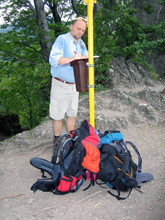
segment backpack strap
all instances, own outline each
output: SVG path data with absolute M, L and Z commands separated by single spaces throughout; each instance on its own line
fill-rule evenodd
M 125 143 L 123 142 L 125 141 L 120 140 L 122 141 L 114 141 L 109 143 L 108 146 L 109 144 L 112 148 L 112 146 L 118 151 L 116 147 L 116 143 L 122 146 L 123 159 L 123 163 L 120 169 L 121 169 L 121 172 L 117 174 L 119 175 L 123 175 L 126 171 L 129 165 L 130 157 L 128 149 Z M 107 154 L 104 159 L 108 156 Z
M 106 184 L 111 188 L 113 188 L 114 185 L 116 189 L 118 194 L 117 195 L 113 194 L 109 189 L 108 193 L 115 197 L 116 197 L 116 199 L 120 200 L 124 200 L 129 197 L 130 194 L 132 190 L 132 188 L 137 186 L 138 185 L 133 182 L 132 181 L 132 186 L 128 186 L 128 190 L 129 192 L 127 196 L 125 197 L 121 197 L 120 195 L 120 191 L 118 185 L 119 180 L 121 180 L 127 185 L 126 181 L 125 183 L 124 181 L 126 180 L 122 178 L 127 169 L 129 165 L 130 159 L 130 157 L 127 146 L 126 145 L 123 141 L 120 141 L 121 146 L 122 144 L 124 157 L 123 163 L 120 169 L 122 169 L 118 173 L 116 177 L 114 183 L 113 181 L 113 186 L 107 182 Z M 133 178 L 131 178 L 131 179 L 136 181 L 136 183 L 138 182 Z
M 106 130 L 104 133 L 104 135 L 108 134 L 109 132 L 109 134 L 114 133 L 120 133 L 120 131 L 118 130 Z
M 132 190 L 132 188 L 130 188 L 127 196 L 125 197 L 121 197 L 120 195 L 120 191 L 117 185 L 116 188 L 118 195 L 113 194 L 110 190 L 108 191 L 107 192 L 111 195 L 115 197 L 116 197 L 117 200 L 124 200 L 128 198 Z
M 69 166 L 72 161 L 73 153 L 73 149 L 69 155 L 69 152 L 72 147 L 73 147 L 72 144 L 72 138 L 68 138 L 63 144 L 61 147 L 60 154 L 60 158 L 59 163 L 64 173 L 67 175 L 67 170 Z
M 64 145 L 67 140 L 70 139 L 71 139 L 69 134 L 63 134 L 60 138 L 58 142 L 57 147 L 55 153 L 52 158 L 53 163 L 55 164 L 57 160 L 59 150 L 60 150 L 61 145 L 63 145 Z M 62 140 L 66 137 L 67 138 L 64 142 L 63 144 L 62 144 Z
M 113 183 L 113 187 L 109 182 L 105 183 L 111 188 L 113 188 L 114 185 L 116 189 L 118 194 L 117 195 L 113 194 L 109 189 L 108 193 L 115 197 L 117 197 L 115 198 L 119 200 L 123 200 L 127 199 L 132 191 L 133 188 L 140 188 L 140 186 L 138 186 L 138 183 L 136 179 L 134 178 L 130 178 L 126 179 L 122 179 L 123 183 L 128 187 L 128 193 L 126 197 L 121 197 L 120 195 L 120 191 L 118 185 L 118 183 L 117 178 Z
M 91 186 L 95 184 L 94 173 L 88 170 L 88 171 L 90 174 L 90 182 L 88 186 L 84 189 L 82 190 L 85 191 L 91 187 Z M 86 173 L 86 175 L 87 175 L 87 174 Z
M 74 139 L 70 138 L 65 141 L 61 148 L 60 155 L 60 159 L 59 164 L 61 168 L 62 171 L 60 172 L 62 173 L 61 176 L 65 175 L 67 177 L 70 179 L 71 175 L 68 171 L 68 169 L 70 165 L 72 162 L 74 154 L 74 150 L 76 149 L 72 149 L 70 148 L 74 148 L 73 143 L 74 140 L 75 142 L 78 137 L 77 135 Z M 83 170 L 80 167 L 79 172 L 75 173 L 77 174 L 73 176 L 77 178 L 82 174 L 82 172 Z
M 119 173 L 117 178 L 121 178 L 121 177 L 126 171 L 129 165 L 129 161 L 130 157 L 128 151 L 128 150 L 124 142 L 122 141 L 120 141 L 120 143 L 122 146 L 124 150 L 123 153 L 124 153 L 124 157 L 123 164 L 121 168 L 121 171 L 123 171 Z
M 132 146 L 132 147 L 135 151 L 138 156 L 138 173 L 141 173 L 142 167 L 142 159 L 140 154 L 136 146 L 131 142 L 130 141 L 126 141 L 125 144 L 126 146 L 128 144 Z

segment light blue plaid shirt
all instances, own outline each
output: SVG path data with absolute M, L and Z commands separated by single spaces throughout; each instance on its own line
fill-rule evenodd
M 84 42 L 80 39 L 79 39 L 77 44 L 69 32 L 67 34 L 63 34 L 58 37 L 54 43 L 51 50 L 49 58 L 49 62 L 51 66 L 51 73 L 53 77 L 56 77 L 68 82 L 72 83 L 75 82 L 74 74 L 72 65 L 71 67 L 70 64 L 71 63 L 64 65 L 58 65 L 58 60 L 62 57 L 70 58 L 74 56 L 76 54 L 73 52 L 87 56 L 88 56 L 88 52 Z

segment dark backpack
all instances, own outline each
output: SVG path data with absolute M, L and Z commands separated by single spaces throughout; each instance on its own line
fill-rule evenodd
M 140 187 L 136 178 L 136 172 L 140 173 L 141 171 L 142 160 L 139 152 L 135 145 L 131 142 L 124 142 L 122 134 L 118 131 L 107 131 L 102 135 L 101 136 L 101 145 L 100 152 L 101 156 L 100 163 L 100 170 L 97 174 L 97 178 L 96 183 L 97 183 L 101 186 L 103 186 L 103 184 L 107 184 L 110 188 L 113 189 L 117 190 L 117 194 L 112 193 L 111 189 L 107 192 L 114 196 L 119 200 L 122 199 L 126 199 L 130 194 L 133 188 L 140 188 Z M 138 164 L 134 163 L 130 152 L 127 147 L 127 145 L 131 145 L 137 154 L 138 156 Z M 128 191 L 129 192 L 127 197 L 120 197 L 121 191 L 125 191 L 124 192 Z
M 99 173 L 100 152 L 97 147 L 99 146 L 99 138 L 94 129 L 86 119 L 77 130 L 72 131 L 70 135 L 65 133 L 60 139 L 54 156 L 52 162 L 39 158 L 32 158 L 30 161 L 31 165 L 41 170 L 43 179 L 39 179 L 32 185 L 31 189 L 34 193 L 38 190 L 46 191 L 50 191 L 56 194 L 64 194 L 77 191 L 83 183 L 83 178 L 86 178 L 86 170 L 88 169 L 90 173 Z M 45 177 L 45 172 L 50 173 L 50 178 Z M 58 162 L 58 153 L 60 149 L 60 156 Z

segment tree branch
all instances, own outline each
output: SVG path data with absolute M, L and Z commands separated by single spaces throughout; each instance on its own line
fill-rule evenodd
M 71 3 L 73 10 L 77 15 L 78 16 L 80 16 L 80 14 L 77 9 L 77 7 L 75 1 L 76 0 L 71 0 Z
M 18 0 L 22 5 L 30 7 L 28 8 L 31 9 L 35 17 L 36 17 L 36 12 L 34 7 L 29 0 Z
M 29 48 L 34 50 L 35 51 L 40 54 L 40 52 L 38 50 L 33 47 L 28 45 L 29 44 L 23 43 L 21 44 Z
M 18 57 L 17 57 L 9 52 L 7 50 L 6 52 L 7 54 L 12 57 L 18 60 L 19 61 L 24 62 L 22 63 L 27 63 L 32 65 L 39 66 L 43 68 L 47 68 L 39 64 L 33 62 L 27 61 L 29 60 L 22 59 Z
M 52 12 L 53 16 L 55 22 L 61 22 L 61 19 L 57 11 L 57 6 L 56 2 L 51 3 L 53 2 L 49 0 L 45 1 L 45 2 L 50 8 Z
M 157 15 L 157 19 L 156 24 L 160 23 L 159 22 L 160 11 L 161 11 L 163 6 L 161 6 L 159 10 Z

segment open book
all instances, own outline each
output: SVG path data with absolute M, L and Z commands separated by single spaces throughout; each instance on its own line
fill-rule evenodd
M 84 60 L 88 60 L 90 58 L 86 57 L 84 58 L 79 58 L 73 59 L 69 62 L 64 64 L 59 65 L 61 66 L 68 65 L 70 63 L 74 61 Z M 92 57 L 95 58 L 93 59 L 98 58 L 100 57 L 97 55 Z

